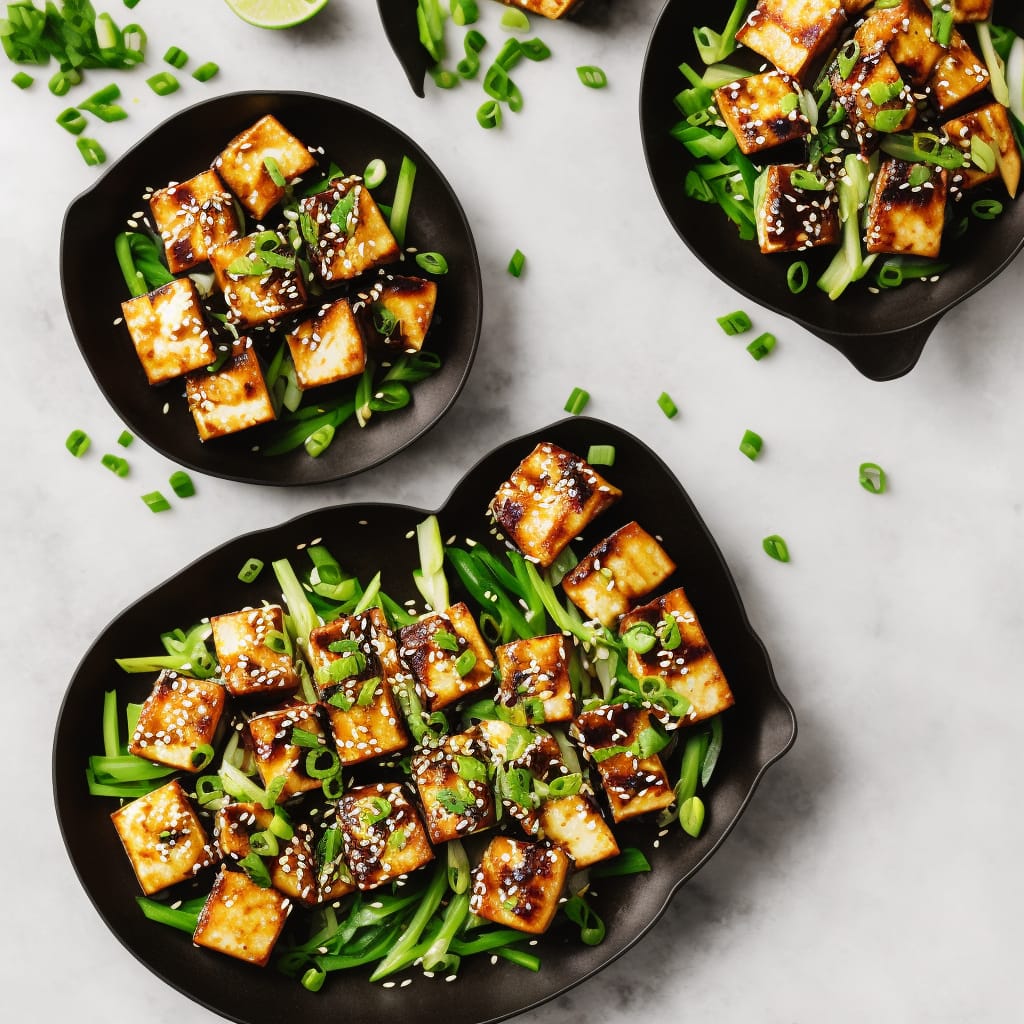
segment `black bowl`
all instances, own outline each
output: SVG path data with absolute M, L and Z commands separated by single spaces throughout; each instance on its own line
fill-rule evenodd
M 366 970 L 332 975 L 320 994 L 313 994 L 271 968 L 262 971 L 193 946 L 189 936 L 145 920 L 136 907 L 137 884 L 108 817 L 116 802 L 88 796 L 83 769 L 88 755 L 102 750 L 100 721 L 103 691 L 111 686 L 114 658 L 154 649 L 163 630 L 266 599 L 280 600 L 268 563 L 279 557 L 303 558 L 296 547 L 320 537 L 346 567 L 365 580 L 383 568 L 383 588 L 398 601 L 415 595 L 410 573 L 417 565 L 417 545 L 405 535 L 425 516 L 423 510 L 393 505 L 348 505 L 318 510 L 279 526 L 240 537 L 208 553 L 118 615 L 93 644 L 70 682 L 57 722 L 52 762 L 57 817 L 73 867 L 97 911 L 124 946 L 161 979 L 202 1005 L 244 1024 L 276 1024 L 285 1019 L 444 1020 L 457 1024 L 497 1021 L 549 1000 L 599 971 L 633 945 L 661 917 L 674 893 L 712 855 L 738 820 L 767 767 L 787 751 L 795 738 L 794 712 L 779 690 L 765 648 L 752 629 L 721 553 L 677 479 L 649 448 L 614 426 L 589 418 L 573 418 L 500 446 L 468 473 L 439 513 L 442 535 L 488 537 L 484 509 L 499 484 L 534 445 L 544 439 L 585 454 L 590 444 L 613 444 L 617 450 L 616 465 L 606 473 L 626 494 L 586 532 L 585 543 L 593 543 L 633 517 L 662 538 L 668 551 L 684 569 L 669 584 L 684 583 L 736 695 L 736 706 L 726 714 L 724 749 L 709 790 L 705 831 L 694 841 L 677 829 L 655 849 L 656 826 L 648 824 L 616 829 L 622 843 L 643 846 L 654 866 L 651 874 L 603 881 L 594 907 L 607 923 L 607 937 L 601 946 L 585 947 L 559 926 L 539 942 L 544 967 L 536 975 L 508 964 L 492 967 L 485 957 L 466 960 L 454 986 L 418 977 L 409 991 L 368 985 Z M 150 678 L 120 676 L 117 683 L 121 699 L 139 700 L 149 689 Z M 262 559 L 268 567 L 258 581 L 247 586 L 236 579 L 239 568 L 250 556 Z
M 383 462 L 429 430 L 451 407 L 467 379 L 476 352 L 482 317 L 482 293 L 479 263 L 470 227 L 455 194 L 433 161 L 404 133 L 367 111 L 340 100 L 304 93 L 247 92 L 227 95 L 199 103 L 171 117 L 132 148 L 91 187 L 72 202 L 65 217 L 61 247 L 61 277 L 66 310 L 81 352 L 104 395 L 131 430 L 168 458 L 203 473 L 250 483 L 297 485 L 326 482 L 350 476 Z M 113 240 L 133 211 L 147 208 L 141 197 L 146 187 L 161 187 L 171 180 L 184 180 L 204 169 L 231 138 L 267 113 L 273 114 L 309 146 L 323 146 L 327 160 L 361 172 L 371 158 L 384 158 L 390 178 L 381 191 L 389 194 L 405 154 L 418 165 L 406 244 L 443 252 L 451 269 L 439 282 L 436 317 L 427 346 L 443 358 L 441 370 L 413 387 L 413 400 L 405 409 L 376 416 L 362 431 L 352 419 L 342 426 L 334 444 L 316 460 L 302 451 L 269 458 L 251 449 L 260 443 L 262 427 L 201 444 L 179 380 L 154 388 L 148 384 L 124 326 L 111 326 L 128 294 L 113 253 Z
M 957 243 L 945 246 L 952 265 L 935 284 L 912 284 L 875 295 L 867 292 L 863 282 L 853 285 L 835 302 L 812 285 L 796 296 L 787 289 L 786 272 L 790 260 L 761 255 L 756 242 L 744 242 L 719 208 L 686 198 L 682 183 L 693 162 L 683 146 L 668 134 L 682 117 L 672 98 L 688 84 L 677 68 L 684 61 L 702 68 L 693 37 L 693 25 L 724 26 L 732 9 L 732 0 L 710 0 L 696 5 L 685 0 L 668 0 L 654 29 L 646 55 L 640 94 L 640 122 L 647 163 L 656 191 L 667 216 L 689 249 L 718 277 L 750 299 L 793 320 L 840 351 L 864 375 L 877 381 L 897 378 L 913 369 L 931 332 L 944 314 L 991 280 L 1009 264 L 1024 244 L 1024 202 L 1007 202 L 1004 214 L 992 223 L 976 223 Z M 998 20 L 1024 33 L 1024 12 L 1000 3 Z M 812 281 L 831 259 L 832 252 L 811 252 L 801 254 L 812 268 Z M 731 63 L 757 67 L 764 61 L 752 52 L 739 50 L 726 59 Z

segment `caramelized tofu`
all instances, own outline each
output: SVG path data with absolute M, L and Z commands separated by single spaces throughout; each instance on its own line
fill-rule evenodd
M 546 931 L 555 915 L 568 875 L 569 859 L 566 853 L 557 847 L 523 842 L 497 835 L 487 847 L 480 863 L 474 871 L 470 908 L 473 913 L 495 923 L 531 934 L 541 934 Z
M 431 323 L 436 302 L 437 287 L 434 282 L 419 278 L 387 274 L 387 280 L 378 283 L 371 290 L 366 301 L 360 300 L 354 304 L 367 346 L 380 345 L 410 353 L 420 351 Z
M 576 7 L 580 0 L 502 0 L 507 6 L 514 6 L 549 19 L 558 19 L 569 13 Z
M 928 82 L 928 86 L 938 110 L 943 112 L 985 89 L 989 85 L 990 75 L 983 61 L 979 59 L 959 32 L 954 30 L 951 37 L 950 46 L 936 65 Z
M 815 247 L 839 244 L 840 230 L 835 183 L 830 179 L 818 179 L 825 183 L 821 190 L 804 189 L 793 183 L 793 171 L 804 170 L 794 165 L 769 165 L 765 171 L 763 191 L 758 190 L 758 204 L 755 210 L 758 242 L 762 253 L 803 251 Z
M 363 340 L 348 300 L 341 299 L 324 306 L 311 318 L 298 325 L 286 338 L 295 368 L 298 386 L 303 390 L 333 383 L 362 374 L 366 365 L 366 352 Z
M 562 585 L 565 593 L 589 619 L 595 619 L 609 627 L 630 608 L 633 601 L 650 593 L 671 576 L 676 567 L 656 539 L 634 521 L 622 527 L 592 550 L 564 577 Z
M 908 163 L 897 159 L 886 159 L 880 167 L 874 193 L 869 209 L 866 231 L 866 248 L 869 253 L 887 253 L 915 255 L 935 259 L 939 254 L 944 225 L 947 194 L 947 172 L 941 168 Z M 911 185 L 910 178 L 913 168 L 924 166 L 931 176 L 922 183 Z
M 1015 196 L 1019 185 L 1021 173 L 1021 159 L 1006 108 L 998 103 L 993 103 L 960 117 L 946 122 L 943 127 L 951 142 L 965 151 L 965 167 L 955 173 L 954 182 L 961 190 L 970 189 L 1001 177 L 1011 198 Z M 990 169 L 981 168 L 972 158 L 972 138 L 978 138 L 989 147 L 994 164 Z
M 460 602 L 443 613 L 433 613 L 400 630 L 401 658 L 410 669 L 420 697 L 430 711 L 437 711 L 488 685 L 493 677 L 494 656 L 484 640 L 468 607 Z M 470 650 L 476 658 L 468 671 L 460 675 L 456 663 Z
M 110 816 L 144 894 L 150 895 L 193 877 L 204 868 L 216 862 L 219 858 L 183 789 L 177 781 L 173 781 L 121 807 Z
M 863 53 L 884 48 L 913 85 L 920 87 L 927 83 L 936 65 L 947 51 L 932 38 L 931 31 L 933 17 L 930 7 L 921 0 L 902 0 L 895 7 L 873 10 L 857 29 L 854 36 Z
M 195 944 L 261 967 L 266 965 L 292 908 L 289 899 L 272 887 L 262 888 L 243 873 L 222 868 L 199 917 L 193 940 Z
M 736 35 L 736 40 L 767 59 L 780 70 L 798 79 L 810 78 L 814 68 L 825 59 L 847 22 L 840 0 L 760 0 Z
M 291 655 L 268 647 L 268 640 L 274 635 L 281 639 L 286 636 L 282 608 L 276 604 L 213 617 L 210 621 L 218 659 L 225 687 L 232 696 L 239 697 L 270 694 L 281 695 L 298 689 L 299 681 Z
M 150 206 L 156 227 L 164 246 L 169 269 L 172 274 L 181 273 L 207 261 L 213 248 L 239 237 L 240 229 L 233 199 L 215 172 L 210 169 L 182 183 L 174 183 L 154 193 L 150 199 Z
M 218 287 L 222 289 L 228 308 L 230 322 L 241 328 L 272 322 L 284 315 L 300 311 L 306 306 L 307 298 L 300 271 L 296 262 L 292 267 L 263 267 L 257 251 L 257 244 L 264 245 L 262 233 L 246 236 L 218 247 L 209 255 Z M 278 247 L 269 251 L 279 257 L 294 260 L 294 253 L 278 235 Z
M 150 384 L 159 384 L 210 364 L 216 357 L 195 285 L 188 277 L 175 280 L 144 295 L 122 302 L 121 306 L 124 320 L 137 354 Z
M 576 869 L 581 870 L 601 861 L 617 856 L 620 851 L 612 831 L 605 821 L 591 795 L 581 791 L 575 795 L 545 800 L 541 805 L 538 814 L 541 835 L 567 852 L 572 858 Z
M 198 680 L 166 669 L 160 673 L 150 694 L 141 708 L 137 725 L 128 745 L 128 752 L 161 765 L 194 773 L 200 771 L 209 758 L 200 758 L 200 765 L 192 764 L 198 748 L 213 745 L 225 706 L 225 690 L 220 684 L 211 680 Z
M 415 810 L 397 783 L 380 783 L 348 791 L 340 801 L 338 807 L 346 860 L 359 890 L 371 890 L 418 869 L 430 862 L 434 857 L 426 832 Z
M 492 515 L 505 534 L 528 558 L 544 567 L 550 566 L 565 547 L 598 515 L 620 497 L 622 492 L 604 479 L 584 459 L 551 443 L 540 443 L 518 466 L 508 481 L 502 484 L 491 503 Z
M 875 1 L 873 0 L 841 0 L 844 11 L 848 17 L 859 13 Z
M 954 20 L 959 23 L 985 21 L 992 16 L 993 0 L 951 0 Z
M 189 409 L 193 416 L 200 439 L 205 441 L 241 431 L 260 424 L 273 421 L 276 417 L 260 364 L 248 338 L 244 338 L 233 346 L 234 355 L 217 371 L 212 373 L 204 370 L 195 371 L 186 377 L 186 395 Z
M 856 135 L 862 153 L 865 157 L 876 149 L 885 133 L 876 124 L 880 111 L 904 111 L 903 117 L 896 123 L 884 126 L 890 132 L 907 130 L 913 125 L 916 115 L 912 93 L 903 81 L 896 65 L 883 48 L 862 51 L 849 74 L 844 80 L 837 67 L 831 74 L 831 82 L 834 93 L 845 110 Z
M 497 698 L 507 707 L 522 706 L 527 723 L 557 722 L 570 720 L 574 714 L 574 705 L 564 637 L 561 633 L 519 640 L 498 647 L 496 651 L 501 679 Z
M 807 135 L 810 131 L 810 123 L 799 107 L 799 87 L 791 76 L 776 69 L 735 81 L 715 91 L 714 98 L 723 119 L 737 140 L 738 145 L 743 154 L 752 155 Z
M 285 189 L 275 184 L 266 166 L 267 159 L 273 159 L 286 182 L 291 182 L 314 166 L 315 162 L 304 144 L 292 134 L 272 115 L 266 115 L 231 141 L 214 162 L 214 168 L 244 206 L 257 220 L 261 220 L 285 196 Z
M 323 780 L 309 776 L 306 769 L 307 754 L 313 749 L 293 742 L 293 729 L 298 728 L 323 740 L 324 734 L 315 705 L 298 704 L 264 713 L 250 719 L 248 723 L 249 738 L 257 769 L 265 787 L 269 786 L 275 779 L 283 775 L 285 780 L 277 802 L 283 802 L 293 795 L 321 788 Z

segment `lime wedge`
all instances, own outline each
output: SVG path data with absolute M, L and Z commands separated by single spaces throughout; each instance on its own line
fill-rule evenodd
M 310 19 L 325 7 L 329 0 L 224 0 L 233 12 L 245 21 L 254 26 L 271 29 L 283 29 L 298 25 Z

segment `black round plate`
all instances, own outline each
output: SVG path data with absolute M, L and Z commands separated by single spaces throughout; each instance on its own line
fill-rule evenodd
M 756 243 L 743 241 L 718 207 L 687 199 L 682 184 L 692 162 L 685 148 L 668 133 L 682 117 L 672 98 L 688 84 L 677 68 L 684 61 L 701 68 L 693 36 L 694 25 L 724 26 L 733 7 L 733 0 L 707 0 L 699 5 L 685 0 L 668 0 L 653 31 L 645 60 L 640 93 L 641 131 L 650 175 L 666 215 L 689 248 L 716 276 L 749 298 L 793 320 L 839 350 L 863 375 L 876 380 L 894 379 L 912 370 L 930 334 L 944 314 L 992 279 L 1008 265 L 1024 245 L 1024 202 L 1007 202 L 1004 214 L 992 223 L 974 224 L 964 237 L 948 248 L 951 267 L 936 284 L 915 284 L 873 295 L 859 283 L 834 302 L 812 285 L 799 295 L 790 293 L 785 279 L 789 260 L 761 255 Z M 1024 33 L 1024 14 L 1011 5 L 999 4 L 998 20 Z M 812 282 L 831 259 L 832 251 L 802 254 L 812 269 Z M 749 51 L 738 50 L 727 59 L 729 63 L 758 67 L 764 60 Z
M 134 432 L 167 457 L 199 472 L 250 483 L 301 486 L 349 477 L 385 461 L 429 430 L 451 407 L 468 377 L 479 339 L 482 311 L 480 267 L 472 234 L 459 202 L 437 166 L 409 137 L 375 115 L 344 101 L 306 93 L 245 92 L 227 95 L 197 104 L 170 118 L 138 143 L 68 207 L 61 245 L 61 277 L 66 310 L 81 351 L 105 397 Z M 375 416 L 364 430 L 351 419 L 339 429 L 337 441 L 316 460 L 302 450 L 270 458 L 252 450 L 262 437 L 259 427 L 201 444 L 177 380 L 156 388 L 149 386 L 124 327 L 112 325 L 128 295 L 113 252 L 113 240 L 133 211 L 147 208 L 141 197 L 146 187 L 160 188 L 172 180 L 185 180 L 204 169 L 232 137 L 270 112 L 308 145 L 325 149 L 324 166 L 332 159 L 345 169 L 361 171 L 372 157 L 384 158 L 390 178 L 381 191 L 390 194 L 404 155 L 418 165 L 406 244 L 444 253 L 451 269 L 439 282 L 437 310 L 427 346 L 443 358 L 443 368 L 413 388 L 413 400 L 405 409 Z
M 735 693 L 736 706 L 726 713 L 724 749 L 709 790 L 705 831 L 697 841 L 677 830 L 652 850 L 657 828 L 651 823 L 616 829 L 623 845 L 641 845 L 654 865 L 651 874 L 603 881 L 594 906 L 607 923 L 607 938 L 599 947 L 583 947 L 567 928 L 556 926 L 537 945 L 544 966 L 536 975 L 506 963 L 493 968 L 485 957 L 465 960 L 456 984 L 416 977 L 410 989 L 370 986 L 365 971 L 332 975 L 321 992 L 314 995 L 270 967 L 263 971 L 193 946 L 189 936 L 145 920 L 136 907 L 137 883 L 108 817 L 116 802 L 88 796 L 84 770 L 88 755 L 101 751 L 101 695 L 116 682 L 123 699 L 138 700 L 148 691 L 152 679 L 119 675 L 113 659 L 158 648 L 160 632 L 215 614 L 279 597 L 269 562 L 286 556 L 306 562 L 298 547 L 320 537 L 342 564 L 365 580 L 381 569 L 383 589 L 398 601 L 416 596 L 410 573 L 418 564 L 416 542 L 405 537 L 427 513 L 419 509 L 389 505 L 348 505 L 318 510 L 274 528 L 245 535 L 208 553 L 119 614 L 92 645 L 70 682 L 57 722 L 52 762 L 57 817 L 72 864 L 97 911 L 124 946 L 159 977 L 192 999 L 230 1019 L 251 1024 L 277 1024 L 286 1019 L 426 1022 L 436 1020 L 465 1024 L 500 1020 L 549 1000 L 599 971 L 631 946 L 661 917 L 674 893 L 713 854 L 743 812 L 766 768 L 789 749 L 797 731 L 792 709 L 779 690 L 765 648 L 752 629 L 721 553 L 679 482 L 653 452 L 631 435 L 598 420 L 574 417 L 502 445 L 470 470 L 439 513 L 442 536 L 488 538 L 485 508 L 502 479 L 542 439 L 585 454 L 590 444 L 613 444 L 617 450 L 616 464 L 606 475 L 625 492 L 623 499 L 587 530 L 584 540 L 589 546 L 634 517 L 656 536 L 683 569 L 667 586 L 684 584 Z M 268 564 L 258 581 L 247 586 L 236 579 L 239 568 L 253 555 Z

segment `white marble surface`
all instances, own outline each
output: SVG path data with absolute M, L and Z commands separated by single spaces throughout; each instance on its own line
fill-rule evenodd
M 368 499 L 439 505 L 465 467 L 501 439 L 557 419 L 573 385 L 590 388 L 592 412 L 639 434 L 673 466 L 716 536 L 801 724 L 796 748 L 769 773 L 740 826 L 644 941 L 596 980 L 524 1018 L 727 1022 L 1000 1021 L 1020 1019 L 1022 900 L 1019 767 L 1024 721 L 1023 356 L 1019 323 L 1023 262 L 943 320 L 910 377 L 883 386 L 861 379 L 837 353 L 798 328 L 741 300 L 696 263 L 664 218 L 646 176 L 636 119 L 641 58 L 660 0 L 621 2 L 600 27 L 540 26 L 556 57 L 520 75 L 528 108 L 499 135 L 475 126 L 476 88 L 414 98 L 388 48 L 370 0 L 337 0 L 306 29 L 274 34 L 240 24 L 218 0 L 147 1 L 133 12 L 149 31 L 154 68 L 170 43 L 222 65 L 221 77 L 163 100 L 150 95 L 141 73 L 119 76 L 132 116 L 99 134 L 112 158 L 185 103 L 235 89 L 279 87 L 322 91 L 366 106 L 409 132 L 435 157 L 463 200 L 481 252 L 486 293 L 484 332 L 475 370 L 458 406 L 426 440 L 385 466 L 341 485 L 285 492 L 198 478 L 198 496 L 157 517 L 136 496 L 164 484 L 171 465 L 137 441 L 127 483 L 101 469 L 97 458 L 122 427 L 91 380 L 66 324 L 57 275 L 59 229 L 65 205 L 95 178 L 52 119 L 63 105 L 39 84 L 23 95 L 6 86 L 0 135 L 4 269 L 0 285 L 11 385 L 3 401 L 3 634 L 8 734 L 1 748 L 8 838 L 0 847 L 5 915 L 0 951 L 6 1019 L 202 1024 L 214 1018 L 152 977 L 108 933 L 79 889 L 58 836 L 49 789 L 50 737 L 66 683 L 91 639 L 118 610 L 198 554 L 227 538 L 329 502 Z M 714 316 L 742 305 L 781 340 L 773 356 L 757 364 L 716 326 Z M 870 458 L 889 470 L 892 492 L 876 499 L 857 487 L 857 465 Z M 788 538 L 794 561 L 780 566 L 761 553 L 760 539 L 771 531 Z M 602 93 L 579 86 L 575 65 L 602 64 L 612 84 Z M 62 448 L 73 426 L 96 439 L 91 457 L 76 462 Z M 765 437 L 764 457 L 752 465 L 735 448 L 745 427 Z M 528 255 L 528 272 L 516 282 L 503 269 L 517 245 Z M 672 423 L 654 405 L 664 387 L 682 410 Z M 494 38 L 497 8 L 481 1 Z M 120 3 L 97 3 L 125 18 Z

